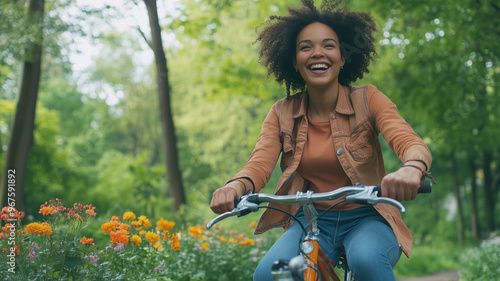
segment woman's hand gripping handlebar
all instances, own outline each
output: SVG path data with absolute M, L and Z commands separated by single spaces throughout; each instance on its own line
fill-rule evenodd
M 218 222 L 233 216 L 243 216 L 251 212 L 255 212 L 260 208 L 259 204 L 267 202 L 282 204 L 311 204 L 315 202 L 334 200 L 346 195 L 345 201 L 349 203 L 354 204 L 375 205 L 379 203 L 383 203 L 390 204 L 398 208 L 401 212 L 405 212 L 404 206 L 396 200 L 385 197 L 380 197 L 381 192 L 381 188 L 380 184 L 375 186 L 366 186 L 358 184 L 357 185 L 344 187 L 338 189 L 330 192 L 320 193 L 314 193 L 311 191 L 304 192 L 299 192 L 295 195 L 277 195 L 253 193 L 241 196 L 235 197 L 235 207 L 232 211 L 223 213 L 212 220 L 206 225 L 208 229 Z M 427 181 L 421 181 L 418 193 L 430 193 L 433 185 Z

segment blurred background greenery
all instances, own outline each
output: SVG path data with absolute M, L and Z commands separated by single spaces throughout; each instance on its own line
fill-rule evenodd
M 209 207 L 212 192 L 244 166 L 258 136 L 263 119 L 274 102 L 285 96 L 285 90 L 272 79 L 257 61 L 256 29 L 270 14 L 285 15 L 286 7 L 301 5 L 299 0 L 158 0 L 158 12 L 169 74 L 171 106 L 176 132 L 176 141 L 186 203 L 178 210 L 172 209 L 175 200 L 170 196 L 163 151 L 154 57 L 148 45 L 150 34 L 146 8 L 142 1 L 98 1 L 46 0 L 43 27 L 43 56 L 35 119 L 34 137 L 27 164 L 22 201 L 15 201 L 27 215 L 27 222 L 41 219 L 38 207 L 49 199 L 60 198 L 67 203 L 77 202 L 94 205 L 103 219 L 128 211 L 154 218 L 174 218 L 178 223 L 197 224 L 214 217 Z M 416 275 L 435 271 L 461 268 L 460 256 L 469 248 L 474 247 L 498 231 L 500 176 L 500 97 L 498 90 L 500 71 L 500 5 L 494 0 L 403 1 L 399 0 L 375 1 L 345 0 L 344 4 L 355 10 L 371 12 L 377 21 L 378 57 L 369 74 L 355 84 L 374 84 L 397 104 L 402 116 L 410 123 L 431 149 L 434 159 L 431 171 L 438 183 L 430 194 L 405 203 L 407 210 L 404 218 L 415 239 L 414 257 L 395 268 L 399 275 Z M 17 103 L 21 77 L 19 64 L 30 59 L 23 50 L 37 36 L 26 26 L 28 1 L 0 0 L 0 165 L 4 169 Z M 387 171 L 393 171 L 402 165 L 396 156 L 384 145 Z M 280 174 L 277 168 L 264 192 L 272 193 Z M 256 216 L 240 224 L 246 227 Z M 238 228 L 239 221 L 233 220 L 231 227 Z

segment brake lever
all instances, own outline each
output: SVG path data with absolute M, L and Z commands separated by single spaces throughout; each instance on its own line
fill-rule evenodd
M 392 205 L 398 208 L 400 212 L 405 213 L 405 207 L 398 201 L 391 198 L 383 197 L 378 197 L 378 192 L 375 190 L 377 186 L 365 186 L 365 190 L 358 193 L 353 194 L 346 196 L 346 202 L 352 204 L 375 205 L 379 203 L 383 203 Z M 357 186 L 360 184 L 356 184 Z
M 249 214 L 250 212 L 254 212 L 258 211 L 258 209 L 259 205 L 257 203 L 249 202 L 248 199 L 248 195 L 246 196 L 242 196 L 239 203 L 237 205 L 232 211 L 224 213 L 211 220 L 211 221 L 207 223 L 207 229 L 209 229 L 214 225 L 219 222 L 229 217 L 236 216 L 240 217 Z

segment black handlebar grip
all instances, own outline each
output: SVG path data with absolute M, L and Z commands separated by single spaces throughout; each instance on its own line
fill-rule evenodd
M 418 190 L 418 193 L 431 193 L 432 191 L 432 183 L 429 181 L 421 181 L 420 186 Z
M 418 193 L 431 193 L 432 189 L 432 183 L 429 181 L 421 181 L 420 184 L 420 186 L 418 190 Z M 373 190 L 377 191 L 377 196 L 379 197 L 383 196 L 381 194 L 381 186 L 379 183 L 376 188 Z

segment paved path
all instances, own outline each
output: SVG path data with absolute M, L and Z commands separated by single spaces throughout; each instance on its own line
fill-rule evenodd
M 439 272 L 431 275 L 418 277 L 414 277 L 404 278 L 397 281 L 459 281 L 459 273 L 456 271 L 447 271 L 445 272 Z

